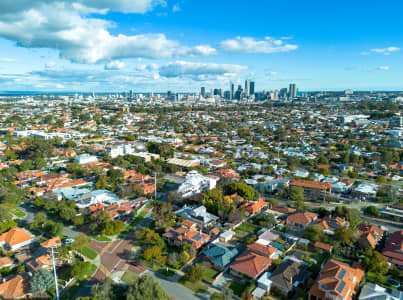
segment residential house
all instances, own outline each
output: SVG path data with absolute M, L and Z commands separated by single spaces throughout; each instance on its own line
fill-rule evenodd
M 260 198 L 256 201 L 246 201 L 240 205 L 245 209 L 245 213 L 247 216 L 252 215 L 257 213 L 264 208 L 267 204 L 267 202 L 263 201 L 264 200 Z
M 359 284 L 364 274 L 363 270 L 359 268 L 354 268 L 345 263 L 340 262 L 333 259 L 330 259 L 325 265 L 321 271 L 318 278 L 309 291 L 308 296 L 308 300 L 331 300 L 336 299 L 351 300 L 354 298 L 359 287 Z
M 359 242 L 360 247 L 363 248 L 370 247 L 374 249 L 380 240 L 382 239 L 384 232 L 376 226 L 367 224 L 361 224 L 357 226 L 357 230 L 360 235 Z
M 319 225 L 323 228 L 324 232 L 330 235 L 334 235 L 334 231 L 338 228 L 342 227 L 349 226 L 349 222 L 343 218 L 337 217 L 327 216 L 322 219 L 318 221 L 318 225 Z
M 332 184 L 330 183 L 323 182 L 319 182 L 307 180 L 293 180 L 288 183 L 290 187 L 294 186 L 296 187 L 300 187 L 304 189 L 304 194 L 306 199 L 317 199 L 326 200 L 326 197 L 331 194 Z
M 236 256 L 240 253 L 238 249 L 235 247 L 230 247 L 225 245 L 217 244 L 211 244 L 208 249 L 207 249 L 202 253 L 205 255 L 205 259 L 212 263 L 213 266 L 218 270 L 222 270 L 229 265 Z
M 241 254 L 235 258 L 234 262 L 230 266 L 230 270 L 231 274 L 238 277 L 243 275 L 253 279 L 256 279 L 271 266 L 272 260 L 265 256 L 259 255 L 255 253 L 248 250 L 246 250 Z
M 303 230 L 304 229 L 310 225 L 315 224 L 318 218 L 318 214 L 306 211 L 298 211 L 286 217 L 286 224 L 291 227 L 295 229 Z
M 0 296 L 4 299 L 6 300 L 21 299 L 28 297 L 30 295 L 29 288 L 29 281 L 21 275 L 15 275 L 7 280 L 7 279 L 1 283 L 0 284 Z
M 208 227 L 214 225 L 219 219 L 220 218 L 212 214 L 208 213 L 206 207 L 202 206 L 196 207 L 190 207 L 185 205 L 183 208 L 175 212 L 177 216 L 178 215 L 193 222 L 197 223 L 203 227 Z
M 221 242 L 226 243 L 230 241 L 231 239 L 232 241 L 232 239 L 235 234 L 235 232 L 231 230 L 226 230 L 226 231 L 220 234 L 219 239 Z
M 247 244 L 247 249 L 257 254 L 265 256 L 269 258 L 274 259 L 276 258 L 276 254 L 277 250 L 276 248 L 269 245 L 264 245 L 257 242 L 255 242 L 248 245 Z
M 273 272 L 270 277 L 271 284 L 270 288 L 275 287 L 280 291 L 286 296 L 289 297 L 293 295 L 297 287 L 302 288 L 311 274 L 308 270 L 306 263 L 292 258 L 286 258 Z
M 199 174 L 198 172 L 193 170 L 188 173 L 183 183 L 178 187 L 178 193 L 182 195 L 182 197 L 187 198 L 191 197 L 204 191 L 214 189 L 218 180 L 215 178 L 210 177 Z
M 76 156 L 76 157 L 74 161 L 75 163 L 82 164 L 86 164 L 94 162 L 98 162 L 98 161 L 97 157 L 86 153 L 87 154 L 83 154 Z
M 385 246 L 382 253 L 388 261 L 390 263 L 399 267 L 399 268 L 403 268 L 403 230 L 399 231 L 397 231 L 390 234 L 385 244 Z
M 7 267 L 10 267 L 14 265 L 14 262 L 9 258 L 11 257 L 5 256 L 0 258 L 0 269 Z
M 182 226 L 175 228 L 166 228 L 164 235 L 163 233 L 163 238 L 168 244 L 177 246 L 181 246 L 185 242 L 189 244 L 196 249 L 201 248 L 203 244 L 207 243 L 209 240 L 209 235 L 197 230 L 195 225 L 188 226 L 184 223 L 182 223 Z
M 4 246 L 10 250 L 15 251 L 29 245 L 34 242 L 34 237 L 24 229 L 17 227 L 15 227 L 0 235 L 0 246 Z
M 399 290 L 395 289 L 393 289 L 389 290 L 374 283 L 369 282 L 365 284 L 361 290 L 358 300 L 399 300 L 403 299 L 403 292 Z

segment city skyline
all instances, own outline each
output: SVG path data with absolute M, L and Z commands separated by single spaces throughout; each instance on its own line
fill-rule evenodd
M 117 1 L 65 0 L 33 1 L 18 0 L 0 3 L 0 91 L 108 92 L 130 90 L 137 92 L 200 92 L 200 87 L 228 90 L 230 82 L 244 87 L 245 78 L 256 83 L 256 91 L 279 90 L 293 81 L 301 91 L 352 90 L 403 90 L 400 80 L 403 64 L 401 48 L 402 36 L 399 30 L 403 25 L 398 13 L 403 4 L 393 0 L 389 5 L 369 1 L 340 1 L 336 4 L 329 3 L 284 1 L 280 3 L 253 1 L 246 5 L 238 1 L 168 1 L 159 0 Z

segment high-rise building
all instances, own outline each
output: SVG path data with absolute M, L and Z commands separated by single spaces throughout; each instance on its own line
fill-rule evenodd
M 255 83 L 256 82 L 252 81 L 250 83 L 250 95 L 254 95 L 255 93 Z
M 206 91 L 205 87 L 201 87 L 201 96 L 204 98 L 206 98 Z
M 250 82 L 251 84 L 250 80 L 245 80 L 245 96 L 248 97 L 250 96 Z
M 235 99 L 240 100 L 241 100 L 242 96 L 242 91 L 243 93 L 241 85 L 238 85 L 238 88 L 236 92 L 235 93 Z
M 130 102 L 131 101 L 133 100 L 133 90 L 130 90 L 129 95 Z
M 234 85 L 231 81 L 230 84 L 230 99 L 229 97 L 230 100 L 234 99 Z
M 287 98 L 287 88 L 281 88 L 279 92 L 279 97 L 280 99 L 284 99 Z
M 289 86 L 289 99 L 293 99 L 296 98 L 297 95 L 296 84 L 292 83 Z
M 214 96 L 214 90 L 215 89 L 211 88 L 210 93 L 210 98 L 213 98 Z

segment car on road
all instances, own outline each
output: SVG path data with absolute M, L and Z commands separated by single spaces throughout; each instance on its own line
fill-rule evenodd
M 70 238 L 65 239 L 63 242 L 65 243 L 63 244 L 69 245 L 67 244 L 72 244 L 74 241 L 74 239 Z
M 130 263 L 132 266 L 139 267 L 141 266 L 140 263 L 133 261 L 130 262 Z

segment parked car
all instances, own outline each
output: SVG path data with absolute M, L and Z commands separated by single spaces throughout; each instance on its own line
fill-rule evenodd
M 136 267 L 140 267 L 140 263 L 133 261 L 131 261 L 130 264 Z
M 72 244 L 74 241 L 74 239 L 70 238 L 65 239 L 63 242 L 65 243 L 63 244 L 69 245 L 67 244 Z

